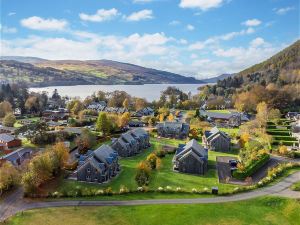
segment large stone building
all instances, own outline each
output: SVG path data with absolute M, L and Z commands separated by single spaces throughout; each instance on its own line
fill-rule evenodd
M 216 127 L 214 127 L 209 131 L 205 131 L 204 135 L 202 137 L 202 142 L 205 148 L 215 151 L 217 151 L 226 152 L 230 150 L 231 143 L 231 139 L 230 138 L 225 132 L 221 131 Z
M 157 126 L 157 132 L 159 136 L 164 137 L 170 137 L 172 138 L 183 139 L 188 137 L 190 127 L 189 124 L 185 123 L 177 122 L 165 122 L 161 123 L 158 123 Z
M 176 151 L 175 155 L 173 159 L 174 170 L 185 173 L 198 174 L 202 175 L 206 173 L 207 169 L 208 161 L 208 151 L 203 146 L 199 145 L 197 141 L 194 139 L 190 141 L 185 145 L 179 145 L 178 149 Z
M 80 164 L 77 170 L 77 180 L 80 181 L 93 182 L 102 183 L 108 181 L 113 177 L 116 176 L 119 171 L 118 156 L 117 152 L 113 150 L 110 146 L 106 145 L 103 145 L 94 151 L 81 163 Z
M 136 128 L 138 129 L 131 130 L 123 134 L 118 138 L 116 138 L 112 140 L 112 148 L 117 151 L 119 155 L 123 157 L 127 157 L 132 156 L 139 153 L 144 149 L 150 147 L 150 139 L 149 135 L 145 130 L 141 128 Z

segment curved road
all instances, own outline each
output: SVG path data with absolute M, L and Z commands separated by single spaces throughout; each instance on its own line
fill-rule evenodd
M 211 198 L 204 198 L 182 199 L 162 199 L 136 200 L 114 201 L 71 201 L 67 200 L 55 201 L 49 201 L 45 202 L 41 201 L 32 201 L 21 198 L 22 191 L 19 190 L 11 196 L 9 196 L 1 203 L 0 212 L 0 221 L 4 221 L 9 217 L 19 212 L 26 210 L 38 208 L 58 207 L 73 206 L 125 206 L 141 205 L 164 204 L 199 204 L 220 203 L 231 202 L 250 199 L 262 196 L 270 195 L 274 195 L 293 198 L 300 198 L 300 192 L 291 191 L 289 188 L 292 184 L 300 181 L 300 170 L 282 180 L 275 185 L 243 193 L 227 196 L 223 196 Z

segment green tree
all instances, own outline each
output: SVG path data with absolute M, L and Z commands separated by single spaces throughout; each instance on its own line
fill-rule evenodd
M 8 113 L 4 118 L 3 121 L 3 125 L 7 126 L 8 127 L 13 127 L 15 122 L 16 122 L 16 118 L 12 113 Z
M 105 136 L 105 134 L 109 134 L 111 131 L 111 123 L 109 119 L 108 118 L 107 114 L 105 112 L 101 112 L 98 117 L 96 124 L 96 128 L 97 130 L 102 132 Z

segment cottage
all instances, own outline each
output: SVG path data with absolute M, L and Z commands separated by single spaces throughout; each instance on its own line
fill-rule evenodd
M 25 148 L 21 148 L 19 149 L 14 151 L 0 158 L 1 163 L 2 162 L 7 161 L 11 162 L 14 166 L 18 166 L 22 164 L 25 160 L 30 158 L 33 152 L 33 150 L 31 149 Z
M 221 131 L 216 127 L 215 127 L 209 131 L 205 131 L 204 135 L 202 137 L 202 142 L 205 148 L 215 151 L 217 151 L 226 152 L 230 150 L 231 143 L 231 139 L 230 138 L 225 132 Z
M 136 128 L 138 129 L 131 130 L 123 134 L 118 138 L 116 138 L 112 140 L 112 148 L 116 150 L 120 156 L 125 157 L 133 156 L 134 155 L 139 153 L 144 149 L 148 148 L 150 146 L 150 142 L 149 135 L 145 130 L 141 128 Z
M 91 154 L 88 158 L 86 158 L 83 164 L 80 164 L 78 169 L 77 170 L 77 180 L 80 181 L 93 182 L 102 183 L 108 181 L 113 177 L 116 176 L 119 171 L 118 156 L 117 152 L 114 151 L 110 146 L 106 145 L 103 145 L 93 152 Z
M 194 139 L 190 141 L 185 145 L 179 145 L 178 149 L 176 151 L 175 155 L 173 159 L 174 170 L 185 173 L 199 174 L 202 175 L 206 173 L 207 172 L 208 158 L 208 151 L 203 146 L 199 145 L 197 141 Z
M 227 125 L 231 127 L 238 127 L 244 122 L 250 121 L 247 115 L 240 113 L 236 112 L 224 113 L 214 112 L 206 111 L 201 109 L 200 111 L 200 115 L 207 118 L 208 121 L 217 124 L 224 125 L 222 124 Z
M 158 123 L 157 128 L 158 135 L 162 137 L 168 137 L 180 139 L 183 139 L 188 137 L 190 127 L 189 124 L 185 123 L 175 122 L 165 122 L 163 123 Z
M 18 139 L 11 135 L 3 133 L 4 134 L 0 134 L 0 144 L 3 144 L 8 148 L 18 147 L 21 146 L 22 143 L 20 139 Z

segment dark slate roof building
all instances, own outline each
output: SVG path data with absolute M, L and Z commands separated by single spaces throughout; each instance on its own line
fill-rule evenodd
M 202 175 L 206 173 L 207 172 L 208 158 L 208 151 L 202 146 L 194 139 L 190 141 L 185 145 L 179 145 L 177 150 L 173 159 L 174 170 L 185 173 L 199 174 Z
M 189 124 L 185 123 L 177 122 L 164 122 L 162 123 L 158 123 L 157 126 L 157 131 L 159 136 L 164 137 L 169 137 L 173 138 L 182 139 L 187 138 L 189 133 L 190 128 Z
M 25 160 L 30 158 L 33 152 L 33 150 L 28 148 L 21 148 L 19 149 L 14 151 L 0 158 L 0 161 L 7 161 L 11 162 L 14 166 L 18 166 L 22 164 Z
M 80 162 L 77 171 L 77 181 L 95 182 L 100 183 L 106 182 L 116 175 L 119 171 L 118 156 L 117 152 L 108 145 L 103 145 L 96 150 L 92 152 L 89 152 L 88 156 L 80 160 L 85 160 L 82 162 Z
M 113 139 L 112 142 L 112 148 L 117 151 L 120 156 L 125 157 L 129 157 L 139 153 L 144 149 L 150 147 L 150 137 L 148 133 L 143 129 L 141 128 L 136 128 L 138 129 L 131 130 L 123 134 L 118 138 Z
M 230 151 L 231 142 L 231 138 L 225 133 L 226 132 L 220 131 L 216 126 L 209 131 L 205 131 L 204 135 L 202 137 L 202 142 L 205 148 L 215 151 L 219 151 L 224 152 Z
M 237 127 L 241 125 L 241 123 L 249 121 L 249 119 L 247 115 L 245 114 L 236 112 L 226 113 L 212 112 L 200 109 L 200 115 L 204 117 L 206 117 L 209 122 L 219 122 L 224 123 L 232 127 Z

